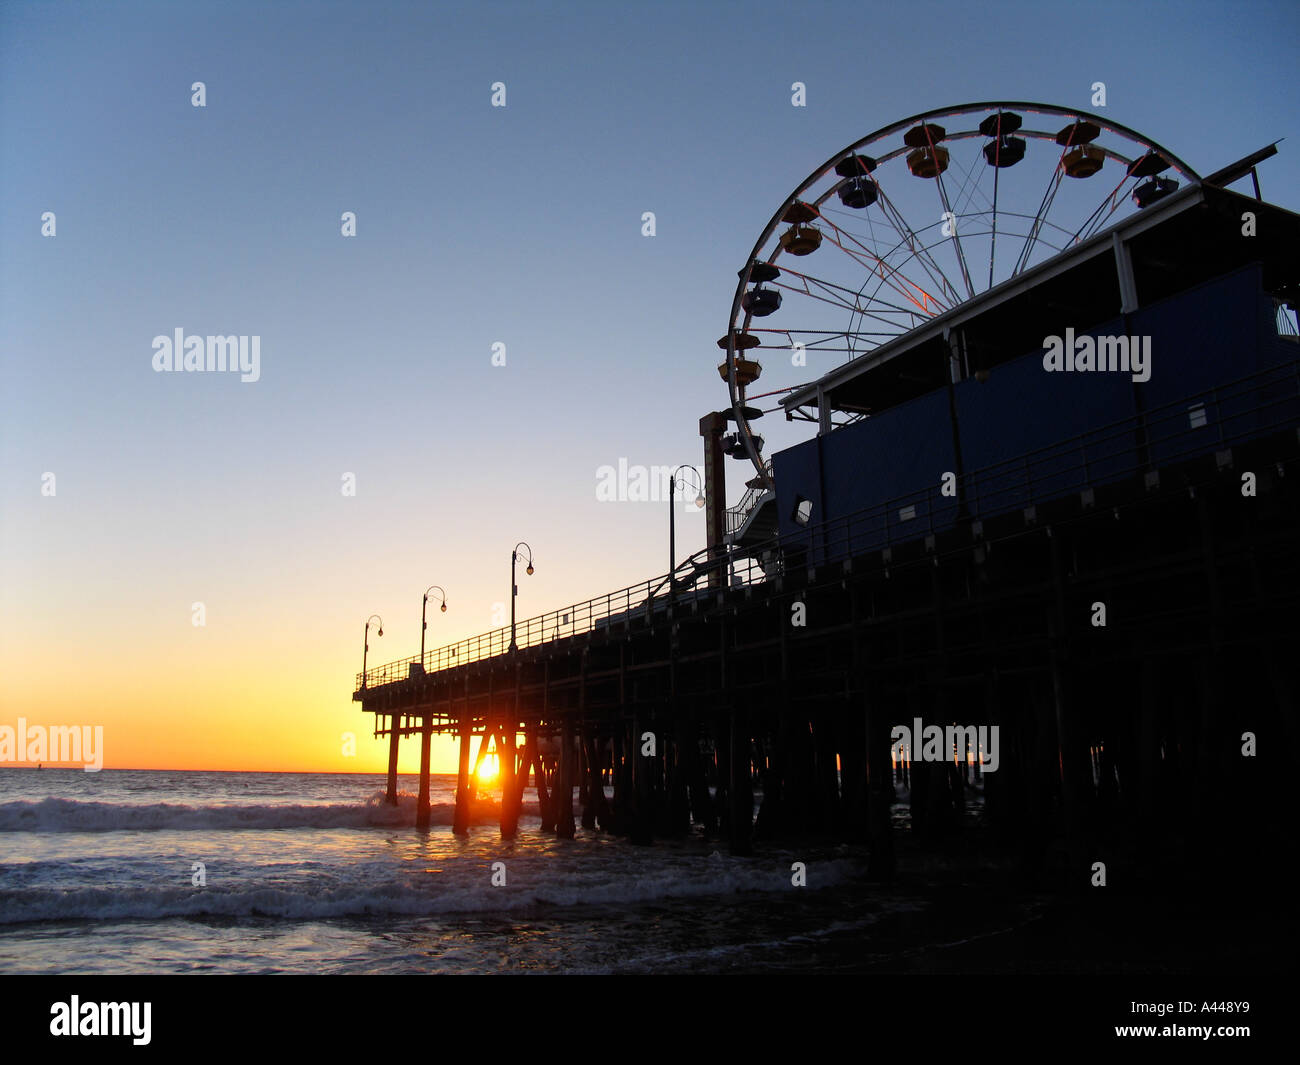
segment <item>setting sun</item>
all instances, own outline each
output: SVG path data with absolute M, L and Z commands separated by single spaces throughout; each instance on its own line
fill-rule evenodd
M 483 759 L 478 768 L 477 773 L 478 780 L 482 783 L 489 783 L 495 780 L 498 774 L 499 768 L 498 755 L 494 752 L 486 755 Z

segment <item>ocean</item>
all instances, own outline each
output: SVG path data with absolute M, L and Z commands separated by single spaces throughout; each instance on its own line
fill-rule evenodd
M 501 840 L 492 808 L 482 809 L 467 839 L 451 833 L 455 777 L 433 777 L 433 827 L 425 834 L 414 829 L 414 777 L 400 777 L 401 804 L 384 805 L 380 775 L 103 770 L 0 770 L 0 973 L 644 973 L 819 972 L 908 967 L 908 959 L 1023 926 L 1038 910 L 1034 898 L 988 892 L 973 910 L 971 892 L 981 892 L 978 875 L 955 874 L 939 859 L 888 890 L 866 879 L 866 851 L 846 846 L 759 847 L 753 857 L 731 857 L 724 842 L 698 834 L 645 847 L 579 827 L 576 840 L 560 840 L 541 832 L 535 807 L 526 803 L 517 839 Z M 797 861 L 806 868 L 806 887 L 792 884 Z

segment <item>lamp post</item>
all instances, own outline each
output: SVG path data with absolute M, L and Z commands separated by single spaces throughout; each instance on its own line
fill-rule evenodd
M 445 613 L 447 608 L 445 591 L 438 585 L 428 587 L 423 597 L 422 608 L 421 643 L 420 650 L 420 662 L 422 669 L 424 665 L 425 643 L 425 633 L 427 629 L 427 605 L 430 593 L 435 590 L 441 593 L 441 612 Z
M 518 590 L 516 580 L 516 565 L 519 549 L 524 548 L 527 553 L 527 563 L 526 573 L 531 576 L 534 572 L 533 558 L 530 546 L 524 542 L 519 542 L 512 551 L 512 560 L 511 564 L 512 572 L 511 582 L 512 586 L 511 607 L 511 637 L 509 651 L 513 652 L 517 650 L 516 633 L 516 599 Z
M 416 829 L 423 831 L 428 829 L 430 821 L 430 763 L 432 714 L 428 712 L 422 715 L 421 726 L 420 770 L 416 811 Z M 421 673 L 424 668 L 425 634 L 427 627 L 427 605 L 430 593 L 436 590 L 441 594 L 441 611 L 446 612 L 446 592 L 439 586 L 431 586 L 425 590 L 422 602 L 420 665 Z M 393 743 L 390 751 L 389 788 L 395 799 L 396 792 L 397 741 L 395 732 Z
M 361 686 L 363 690 L 367 688 L 366 666 L 368 647 L 368 631 L 372 620 L 378 620 L 378 634 L 381 638 L 383 634 L 382 623 L 382 619 L 378 614 L 373 614 L 366 620 L 365 630 L 363 640 L 363 658 L 362 681 Z
M 669 568 L 670 588 L 670 595 L 676 592 L 677 581 L 675 574 L 675 511 L 673 506 L 675 490 L 678 474 L 684 469 L 689 470 L 696 475 L 697 496 L 694 502 L 697 508 L 703 507 L 705 503 L 703 488 L 699 483 L 699 476 L 694 467 L 686 464 L 675 468 L 670 478 L 669 491 L 670 519 L 670 564 Z

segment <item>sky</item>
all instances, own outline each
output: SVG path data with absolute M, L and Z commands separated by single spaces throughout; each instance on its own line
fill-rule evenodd
M 729 402 L 716 369 L 739 269 L 770 216 L 816 166 L 869 131 L 924 110 L 976 100 L 1027 100 L 1089 109 L 1095 81 L 1106 83 L 1105 115 L 1167 146 L 1203 174 L 1286 137 L 1259 175 L 1265 199 L 1300 210 L 1300 77 L 1295 60 L 1300 4 L 1275 3 L 928 3 L 887 4 L 0 3 L 0 672 L 0 724 L 103 725 L 108 768 L 383 771 L 387 751 L 351 698 L 367 616 L 382 615 L 385 636 L 370 635 L 370 666 L 418 652 L 421 596 L 431 583 L 446 589 L 448 612 L 430 614 L 429 647 L 496 628 L 508 608 L 510 549 L 530 544 L 537 572 L 520 580 L 520 617 L 546 612 L 665 572 L 667 502 L 597 499 L 601 467 L 700 464 L 699 417 Z M 176 332 L 260 337 L 259 375 L 155 372 L 153 338 Z M 677 520 L 678 557 L 704 546 L 704 517 L 690 507 Z M 437 740 L 433 769 L 454 771 L 453 741 Z M 739 497 L 748 467 L 731 463 L 728 500 Z M 418 743 L 405 743 L 401 770 L 418 768 Z M 355 213 L 356 236 L 342 235 L 342 213 Z M 793 83 L 806 85 L 806 106 L 792 106 Z M 493 84 L 505 84 L 505 107 L 492 107 Z

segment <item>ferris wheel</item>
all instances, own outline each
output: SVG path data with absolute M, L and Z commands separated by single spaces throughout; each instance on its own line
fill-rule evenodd
M 727 384 L 737 432 L 725 442 L 730 455 L 751 460 L 758 474 L 749 484 L 753 490 L 772 489 L 772 474 L 762 459 L 763 439 L 751 423 L 779 406 L 763 407 L 842 363 L 860 357 L 1004 283 L 1200 178 L 1185 162 L 1142 134 L 1087 111 L 1026 102 L 981 102 L 928 111 L 887 125 L 837 152 L 800 184 L 771 216 L 739 274 L 727 332 L 717 344 L 726 353 L 718 371 Z M 792 420 L 818 420 L 804 411 L 789 410 Z M 770 373 L 759 389 L 765 353 Z M 867 416 L 848 412 L 840 422 Z

